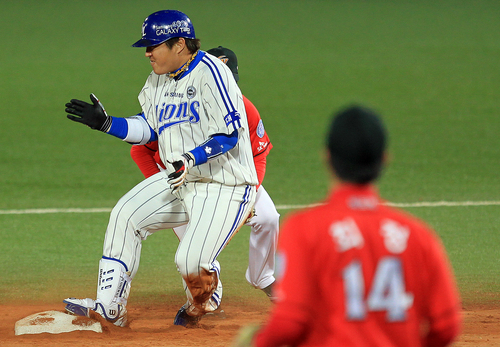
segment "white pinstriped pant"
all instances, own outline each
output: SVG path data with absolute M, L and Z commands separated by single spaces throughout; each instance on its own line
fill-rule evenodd
M 274 273 L 275 255 L 278 240 L 279 228 L 279 215 L 271 198 L 262 185 L 261 185 L 257 192 L 254 208 L 256 214 L 245 224 L 251 227 L 251 231 L 249 241 L 249 261 L 245 276 L 247 281 L 256 288 L 264 289 L 275 281 Z M 185 235 L 186 225 L 174 228 L 175 233 L 180 241 Z
M 222 250 L 245 221 L 253 207 L 256 196 L 255 187 L 246 185 L 228 186 L 217 183 L 189 182 L 178 191 L 172 194 L 165 172 L 159 172 L 138 184 L 121 198 L 112 210 L 104 241 L 103 256 L 117 259 L 125 264 L 133 279 L 139 267 L 142 241 L 158 230 L 179 226 L 188 222 L 186 232 L 178 247 L 175 260 L 182 277 L 198 274 L 204 269 L 208 271 L 214 270 L 213 263 Z

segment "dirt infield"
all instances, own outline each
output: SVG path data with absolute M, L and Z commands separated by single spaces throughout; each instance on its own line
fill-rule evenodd
M 0 306 L 0 346 L 4 347 L 23 346 L 91 346 L 95 347 L 102 346 L 118 347 L 125 346 L 163 346 L 167 347 L 182 346 L 199 346 L 222 347 L 230 346 L 232 340 L 241 327 L 248 324 L 263 322 L 271 305 L 263 305 L 248 307 L 234 304 L 226 304 L 221 308 L 222 312 L 204 317 L 198 328 L 188 329 L 171 324 L 178 307 L 154 307 L 129 305 L 130 326 L 126 328 L 120 328 L 107 324 L 103 325 L 104 330 L 103 334 L 86 331 L 79 331 L 54 335 L 50 334 L 25 335 L 15 336 L 14 329 L 16 321 L 35 313 L 51 310 L 62 310 L 61 305 L 46 304 L 33 306 L 19 305 Z M 478 308 L 464 310 L 464 323 L 463 332 L 459 340 L 452 346 L 463 347 L 500 346 L 500 309 L 490 309 Z

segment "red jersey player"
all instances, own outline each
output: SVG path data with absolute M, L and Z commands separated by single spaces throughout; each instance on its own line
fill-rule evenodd
M 381 121 L 372 111 L 358 107 L 351 107 L 338 114 L 333 121 L 327 141 L 330 163 L 337 181 L 325 204 L 291 215 L 282 227 L 278 249 L 278 278 L 275 288 L 277 302 L 266 325 L 245 342 L 251 341 L 251 346 L 299 346 L 394 347 L 447 346 L 458 336 L 460 325 L 460 301 L 454 278 L 444 249 L 434 231 L 413 216 L 383 204 L 373 183 L 382 169 L 386 138 L 385 131 Z M 241 334 L 239 346 L 244 346 L 245 340 Z
M 255 106 L 243 95 L 244 104 L 247 116 L 254 161 L 258 178 L 257 195 L 255 205 L 255 215 L 245 224 L 251 226 L 251 231 L 249 243 L 249 264 L 245 275 L 248 282 L 257 288 L 262 289 L 270 298 L 272 285 L 275 281 L 274 270 L 275 254 L 279 229 L 279 215 L 272 200 L 262 185 L 266 170 L 267 156 L 272 147 L 259 113 Z M 161 168 L 165 168 L 158 154 L 158 144 L 156 140 L 145 145 L 134 145 L 131 149 L 131 155 L 141 171 L 146 178 L 159 172 Z M 209 50 L 206 52 L 220 58 L 231 70 L 235 79 L 239 81 L 237 58 L 232 50 L 220 46 Z M 173 228 L 180 240 L 184 234 L 185 226 Z M 219 300 L 222 295 L 221 288 L 218 288 L 217 293 Z

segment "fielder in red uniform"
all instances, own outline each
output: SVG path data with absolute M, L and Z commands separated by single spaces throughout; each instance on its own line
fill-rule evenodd
M 272 299 L 272 285 L 275 281 L 274 273 L 275 255 L 279 230 L 279 215 L 272 200 L 262 185 L 266 170 L 267 156 L 269 152 L 273 147 L 266 132 L 260 115 L 256 107 L 243 94 L 243 99 L 248 121 L 253 156 L 258 179 L 256 203 L 254 207 L 255 215 L 245 224 L 251 227 L 251 231 L 249 243 L 249 264 L 245 276 L 248 282 L 255 287 L 262 290 Z M 131 156 L 143 174 L 146 178 L 159 172 L 161 168 L 166 169 L 158 154 L 158 143 L 156 141 L 143 145 L 134 145 L 131 149 Z M 219 58 L 230 68 L 236 81 L 239 80 L 237 57 L 232 50 L 220 46 L 209 50 L 206 52 Z M 173 228 L 177 236 L 182 239 L 185 230 L 185 226 Z M 222 286 L 220 285 L 216 292 L 220 303 L 222 295 Z
M 443 246 L 434 231 L 413 216 L 383 204 L 373 183 L 381 171 L 386 141 L 385 131 L 382 122 L 373 112 L 359 107 L 352 107 L 338 114 L 333 121 L 327 141 L 328 152 L 336 183 L 325 204 L 293 214 L 282 226 L 278 249 L 279 265 L 276 294 L 277 302 L 266 325 L 251 338 L 246 337 L 252 346 L 331 346 L 354 347 L 396 347 L 447 346 L 458 336 L 460 325 L 460 301 L 452 271 Z

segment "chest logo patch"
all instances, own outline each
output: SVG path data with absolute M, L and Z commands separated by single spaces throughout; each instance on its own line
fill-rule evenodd
M 196 88 L 192 86 L 189 86 L 187 89 L 187 98 L 190 99 L 194 98 L 196 95 Z

